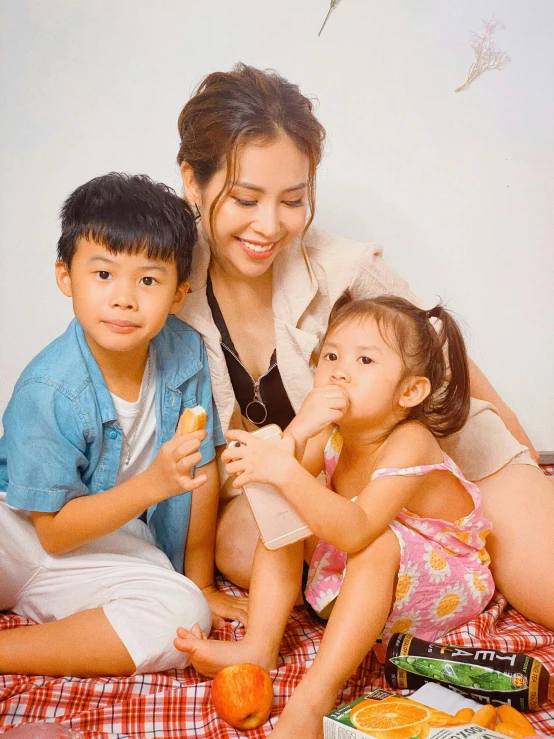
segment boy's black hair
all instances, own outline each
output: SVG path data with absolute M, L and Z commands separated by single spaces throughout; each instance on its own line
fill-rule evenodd
M 139 253 L 146 250 L 148 258 L 175 262 L 179 284 L 185 281 L 191 272 L 192 251 L 197 239 L 197 231 L 194 216 L 190 206 L 169 187 L 151 180 L 148 176 L 112 172 L 105 175 L 97 177 L 82 185 L 69 195 L 61 209 L 61 233 L 57 248 L 57 258 L 70 268 L 79 238 L 89 238 L 101 244 L 113 253 Z

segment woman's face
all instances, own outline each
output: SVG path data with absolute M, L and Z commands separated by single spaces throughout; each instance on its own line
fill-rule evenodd
M 306 222 L 309 160 L 284 133 L 268 145 L 249 144 L 239 152 L 237 181 L 228 194 L 221 199 L 216 207 L 213 234 L 209 222 L 210 206 L 225 184 L 226 168 L 219 170 L 202 190 L 194 183 L 190 169 L 183 165 L 183 177 L 187 198 L 192 204 L 196 203 L 201 213 L 202 226 L 210 241 L 213 261 L 226 272 L 254 278 L 263 274 L 271 267 L 277 254 L 301 234 Z

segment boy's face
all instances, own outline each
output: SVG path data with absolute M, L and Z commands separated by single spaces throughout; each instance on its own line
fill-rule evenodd
M 58 285 L 64 295 L 72 298 L 75 316 L 83 328 L 91 349 L 96 345 L 104 350 L 116 352 L 130 352 L 147 347 L 150 341 L 164 326 L 168 314 L 175 313 L 183 305 L 189 283 L 177 284 L 177 272 L 175 263 L 149 259 L 144 251 L 138 254 L 112 253 L 102 245 L 89 239 L 80 238 L 70 268 L 62 262 L 56 263 L 56 277 Z

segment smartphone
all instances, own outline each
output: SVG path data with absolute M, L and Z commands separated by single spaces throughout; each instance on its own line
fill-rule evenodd
M 312 532 L 287 500 L 276 490 L 270 485 L 258 483 L 249 483 L 242 488 L 257 527 L 263 544 L 266 549 L 275 550 L 310 536 Z M 255 430 L 252 434 L 262 439 L 281 438 L 281 429 L 275 423 Z M 228 446 L 236 446 L 237 442 L 231 441 Z

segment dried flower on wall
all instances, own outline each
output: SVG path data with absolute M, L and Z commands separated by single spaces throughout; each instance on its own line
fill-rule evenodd
M 322 25 L 318 34 L 318 36 L 320 36 L 326 25 L 329 18 L 331 14 L 335 9 L 341 0 L 330 0 L 330 4 L 329 9 Z
M 467 79 L 464 84 L 456 89 L 455 92 L 467 90 L 474 80 L 487 71 L 499 70 L 511 60 L 506 52 L 496 48 L 492 38 L 497 28 L 504 28 L 503 24 L 498 20 L 493 17 L 487 21 L 483 21 L 485 29 L 482 35 L 477 34 L 475 31 L 471 32 L 471 45 L 476 59 L 470 67 Z

